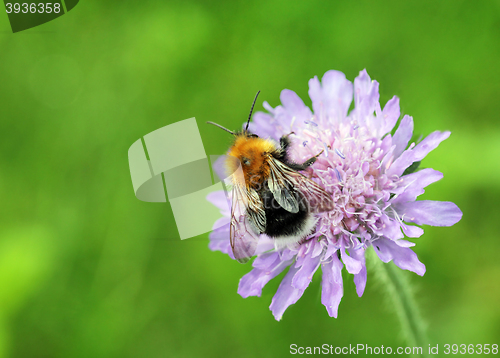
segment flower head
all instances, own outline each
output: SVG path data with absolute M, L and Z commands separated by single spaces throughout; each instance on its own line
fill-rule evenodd
M 252 270 L 240 280 L 238 292 L 242 297 L 259 296 L 266 283 L 289 267 L 272 301 L 270 308 L 275 318 L 280 321 L 286 308 L 300 298 L 320 266 L 322 271 L 322 301 L 330 316 L 337 317 L 338 306 L 343 295 L 342 268 L 353 274 L 357 293 L 360 297 L 365 290 L 367 275 L 365 260 L 365 251 L 371 246 L 383 262 L 393 261 L 398 267 L 423 275 L 426 269 L 411 249 L 414 244 L 403 237 L 417 238 L 423 234 L 423 229 L 413 225 L 451 226 L 461 219 L 462 213 L 454 203 L 424 200 L 416 201 L 426 186 L 442 178 L 441 172 L 428 168 L 408 174 L 409 168 L 419 162 L 449 136 L 450 132 L 433 132 L 417 144 L 409 143 L 413 130 L 413 118 L 407 115 L 402 118 L 396 131 L 390 135 L 400 116 L 399 99 L 394 96 L 382 109 L 379 102 L 378 84 L 363 69 L 352 85 L 340 71 L 328 71 L 320 82 L 317 77 L 309 80 L 309 92 L 312 102 L 312 112 L 292 90 L 283 90 L 280 97 L 282 104 L 274 108 L 264 101 L 264 106 L 269 113 L 256 112 L 248 130 L 260 137 L 278 139 L 283 135 L 294 131 L 289 155 L 298 164 L 325 150 L 307 172 L 315 181 L 334 197 L 335 207 L 332 211 L 315 214 L 318 219 L 315 230 L 299 245 L 275 249 L 271 238 L 261 235 Z M 208 200 L 223 210 L 224 217 L 215 224 L 216 229 L 210 234 L 210 248 L 232 255 L 229 239 L 229 214 L 223 191 L 209 194 Z M 354 93 L 354 109 L 348 112 Z

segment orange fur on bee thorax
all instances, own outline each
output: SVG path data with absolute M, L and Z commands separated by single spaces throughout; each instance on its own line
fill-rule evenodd
M 243 134 L 237 136 L 233 145 L 229 150 L 228 155 L 237 158 L 240 162 L 228 160 L 227 165 L 230 173 L 234 173 L 238 168 L 238 164 L 241 164 L 242 169 L 246 186 L 257 189 L 261 188 L 263 183 L 269 176 L 269 168 L 268 157 L 272 152 L 276 150 L 274 143 L 269 140 L 256 137 L 248 137 Z

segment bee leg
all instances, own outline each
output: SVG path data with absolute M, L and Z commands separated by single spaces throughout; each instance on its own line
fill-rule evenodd
M 316 158 L 320 156 L 324 151 L 325 150 L 320 150 L 322 151 L 318 153 L 318 154 L 313 157 L 314 158 Z
M 323 149 L 321 152 L 307 160 L 304 163 L 300 164 L 294 163 L 290 163 L 289 165 L 292 169 L 300 171 L 304 170 L 313 164 L 314 164 L 317 159 L 318 156 L 321 155 L 324 151 Z
M 280 138 L 280 146 L 282 151 L 285 153 L 291 143 L 289 136 L 292 134 L 296 134 L 293 132 L 288 133 L 290 134 L 285 135 Z
M 289 136 L 292 134 L 296 134 L 293 132 L 288 133 L 290 134 L 284 135 L 280 138 L 280 147 L 275 156 L 284 161 L 288 161 L 287 156 L 288 158 L 288 154 L 287 151 L 291 143 Z
M 303 166 L 307 167 L 313 164 L 317 159 L 324 151 L 323 149 L 321 152 L 316 155 L 312 157 L 302 164 Z

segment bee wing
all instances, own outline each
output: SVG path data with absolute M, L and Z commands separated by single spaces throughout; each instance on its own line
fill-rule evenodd
M 297 199 L 302 200 L 294 194 L 294 190 L 300 192 L 305 200 L 309 212 L 315 213 L 333 210 L 334 206 L 332 195 L 327 192 L 316 183 L 286 165 L 275 158 L 271 157 L 270 161 L 270 176 L 268 182 L 269 188 L 278 204 L 288 211 L 294 213 L 298 212 L 299 208 L 299 203 Z
M 268 186 L 278 204 L 287 211 L 293 213 L 297 213 L 299 210 L 299 201 L 293 189 L 296 188 L 292 175 L 289 172 L 300 175 L 300 174 L 292 170 L 282 163 L 271 156 L 269 162 L 270 168 L 270 174 L 268 180 Z
M 252 225 L 253 231 L 259 234 L 265 231 L 266 225 L 266 218 L 263 203 L 261 199 L 256 190 L 252 189 L 247 189 L 246 192 L 248 201 L 247 204 L 247 213 L 250 224 Z
M 265 215 L 262 203 L 256 191 L 245 187 L 239 184 L 234 184 L 232 190 L 231 222 L 230 227 L 230 242 L 235 259 L 241 263 L 246 263 L 254 255 L 259 238 L 260 232 L 264 231 L 266 222 Z

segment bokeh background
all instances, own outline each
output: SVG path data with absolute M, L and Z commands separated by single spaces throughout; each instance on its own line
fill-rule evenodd
M 428 269 L 423 278 L 408 272 L 432 345 L 500 343 L 500 266 L 499 262 L 500 136 L 498 101 L 500 94 L 500 1 L 320 1 L 296 2 L 273 0 L 246 2 L 160 1 L 112 2 L 81 1 L 70 13 L 41 26 L 12 35 L 6 13 L 0 19 L 0 357 L 275 357 L 288 355 L 290 343 L 300 346 L 366 344 L 374 346 L 406 346 L 396 315 L 370 271 L 365 296 L 357 298 L 351 276 L 344 274 L 345 290 L 337 319 L 330 318 L 320 300 L 320 276 L 316 275 L 302 298 L 285 312 L 282 322 L 276 322 L 268 308 L 282 275 L 270 282 L 260 298 L 241 298 L 236 292 L 239 278 L 250 270 L 250 265 L 239 265 L 224 254 L 208 250 L 208 234 L 180 242 L 169 204 L 140 202 L 134 197 L 126 153 L 133 141 L 158 128 L 195 115 L 208 154 L 223 154 L 230 142 L 230 135 L 203 123 L 209 119 L 231 128 L 241 127 L 257 89 L 262 91 L 256 107 L 260 111 L 264 100 L 278 106 L 281 89 L 294 89 L 310 106 L 307 81 L 333 68 L 344 72 L 351 82 L 363 68 L 380 83 L 381 103 L 398 94 L 403 113 L 414 116 L 416 133 L 425 135 L 435 130 L 451 130 L 452 135 L 421 163 L 444 173 L 444 179 L 428 187 L 422 199 L 453 201 L 464 211 L 463 219 L 451 228 L 426 227 L 414 250 Z

